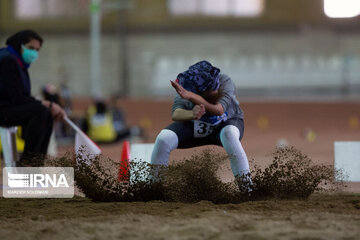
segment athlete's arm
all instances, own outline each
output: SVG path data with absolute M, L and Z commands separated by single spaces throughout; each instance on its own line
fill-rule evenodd
M 205 106 L 203 105 L 195 105 L 193 109 L 192 110 L 188 110 L 180 108 L 175 109 L 173 113 L 172 114 L 172 120 L 175 121 L 182 121 L 195 120 L 199 120 L 205 113 Z
M 181 97 L 190 101 L 196 105 L 204 105 L 206 111 L 212 114 L 220 116 L 224 114 L 224 110 L 223 106 L 219 103 L 214 104 L 210 103 L 207 101 L 201 96 L 185 89 L 178 83 L 174 81 L 170 81 L 172 86 L 174 87 L 177 92 Z
M 187 99 L 195 104 L 203 104 L 207 112 L 211 113 L 211 114 L 220 116 L 224 114 L 224 110 L 222 105 L 219 103 L 214 104 L 210 103 L 207 101 L 201 96 L 197 94 L 191 92 L 190 97 L 191 98 Z

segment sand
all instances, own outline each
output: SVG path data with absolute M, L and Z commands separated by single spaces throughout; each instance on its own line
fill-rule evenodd
M 203 201 L 193 204 L 157 201 L 128 203 L 124 202 L 108 203 L 95 203 L 85 198 L 63 199 L 0 199 L 0 239 L 167 239 L 290 239 L 360 239 L 360 195 L 352 194 L 315 194 L 308 200 L 275 200 L 248 202 L 233 204 L 217 205 L 207 201 Z

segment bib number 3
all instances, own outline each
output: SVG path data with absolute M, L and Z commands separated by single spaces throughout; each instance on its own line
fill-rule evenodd
M 211 124 L 203 121 L 195 120 L 194 123 L 194 137 L 196 138 L 200 138 L 205 137 L 209 135 L 213 132 L 214 126 Z

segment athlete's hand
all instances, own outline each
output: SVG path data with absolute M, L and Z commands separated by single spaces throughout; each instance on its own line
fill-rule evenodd
M 202 104 L 198 105 L 195 105 L 193 109 L 192 110 L 193 114 L 193 118 L 194 120 L 198 120 L 204 115 L 206 111 L 205 110 L 205 106 Z
M 191 94 L 193 94 L 192 92 L 185 89 L 178 83 L 176 81 L 172 81 L 170 80 L 172 86 L 180 96 L 184 99 L 190 100 L 189 99 L 191 98 Z

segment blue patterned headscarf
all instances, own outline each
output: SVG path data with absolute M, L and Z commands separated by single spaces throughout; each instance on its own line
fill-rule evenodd
M 209 90 L 217 90 L 219 87 L 219 83 L 220 69 L 213 66 L 207 61 L 203 60 L 189 67 L 187 71 L 180 73 L 177 77 L 177 82 L 187 90 L 191 91 L 195 93 L 202 93 Z

